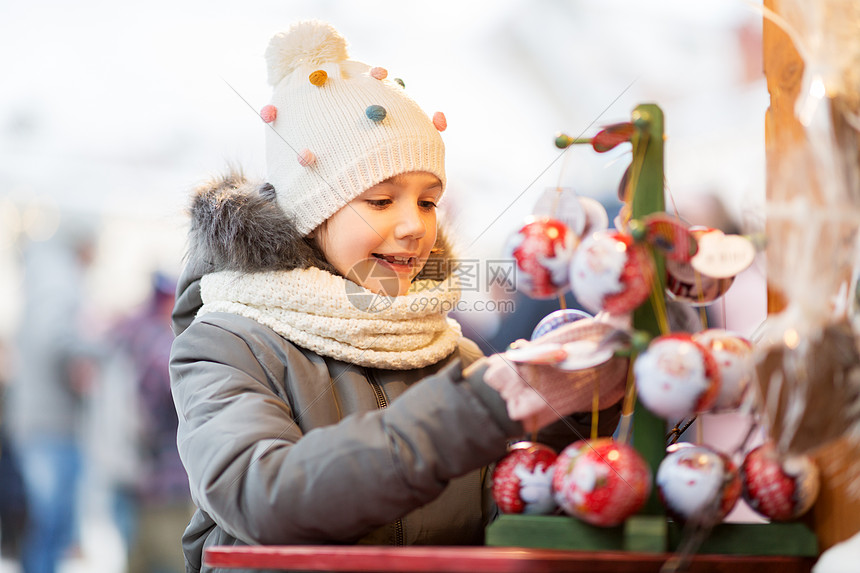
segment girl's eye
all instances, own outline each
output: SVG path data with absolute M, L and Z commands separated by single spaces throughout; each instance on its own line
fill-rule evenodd
M 430 201 L 419 201 L 419 206 L 424 209 L 427 210 L 431 210 L 435 209 L 437 206 L 436 202 Z
M 378 208 L 382 208 L 388 206 L 393 202 L 389 199 L 370 199 L 366 202 L 373 207 Z

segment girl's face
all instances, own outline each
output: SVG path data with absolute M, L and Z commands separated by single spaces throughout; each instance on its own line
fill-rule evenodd
M 373 292 L 390 296 L 406 294 L 413 279 L 426 263 L 436 239 L 436 207 L 443 191 L 441 183 L 435 175 L 427 172 L 411 172 L 395 176 L 368 189 L 345 206 L 314 231 L 312 235 L 328 261 L 345 277 Z

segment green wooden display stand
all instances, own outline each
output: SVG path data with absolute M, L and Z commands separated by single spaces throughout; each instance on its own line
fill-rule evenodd
M 654 553 L 674 552 L 681 546 L 683 531 L 676 523 L 653 516 L 634 515 L 621 526 L 609 528 L 591 526 L 575 518 L 561 515 L 538 516 L 503 514 L 487 528 L 485 544 L 489 546 L 590 551 L 624 551 Z M 705 554 L 818 557 L 819 548 L 816 536 L 803 522 L 785 523 L 723 523 L 713 529 L 695 552 Z M 655 543 L 663 537 L 665 545 Z
M 765 524 L 755 523 L 724 523 L 713 528 L 696 553 L 715 554 L 791 556 L 814 557 L 818 555 L 818 542 L 814 533 L 802 522 L 774 523 Z M 668 527 L 669 535 L 669 550 L 674 551 L 680 545 L 683 531 L 678 524 L 670 522 Z
M 654 487 L 643 509 L 620 526 L 612 528 L 595 527 L 568 516 L 503 515 L 487 528 L 485 544 L 499 546 L 596 551 L 631 551 L 660 553 L 677 550 L 682 538 L 682 529 L 667 519 Z M 665 211 L 663 140 L 663 113 L 655 104 L 643 104 L 636 107 L 630 118 L 635 128 L 632 139 L 633 159 L 631 166 L 631 180 L 634 185 L 630 205 L 632 219 L 640 219 L 648 214 Z M 818 555 L 817 538 L 807 526 L 800 523 L 743 524 L 723 523 L 713 529 L 696 552 L 737 555 L 777 555 L 810 557 Z M 633 415 L 632 444 L 648 463 L 653 477 L 665 454 L 666 423 L 636 401 Z M 661 332 L 657 314 L 652 304 L 646 302 L 633 312 L 633 328 L 657 337 Z M 663 300 L 665 289 L 665 265 L 661 255 L 655 254 L 657 277 L 655 287 Z M 590 140 L 574 140 L 575 144 Z

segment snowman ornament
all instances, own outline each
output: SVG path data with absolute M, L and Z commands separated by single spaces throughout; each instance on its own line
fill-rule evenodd
M 493 497 L 500 510 L 505 513 L 546 514 L 553 512 L 556 508 L 556 502 L 552 495 L 551 484 L 557 454 L 551 447 L 535 442 L 524 441 L 511 445 L 505 457 L 499 461 L 493 472 L 492 491 Z

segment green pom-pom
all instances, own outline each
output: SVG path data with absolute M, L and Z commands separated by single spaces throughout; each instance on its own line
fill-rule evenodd
M 400 78 L 394 78 L 394 82 L 398 83 L 401 87 L 405 89 L 405 81 Z

